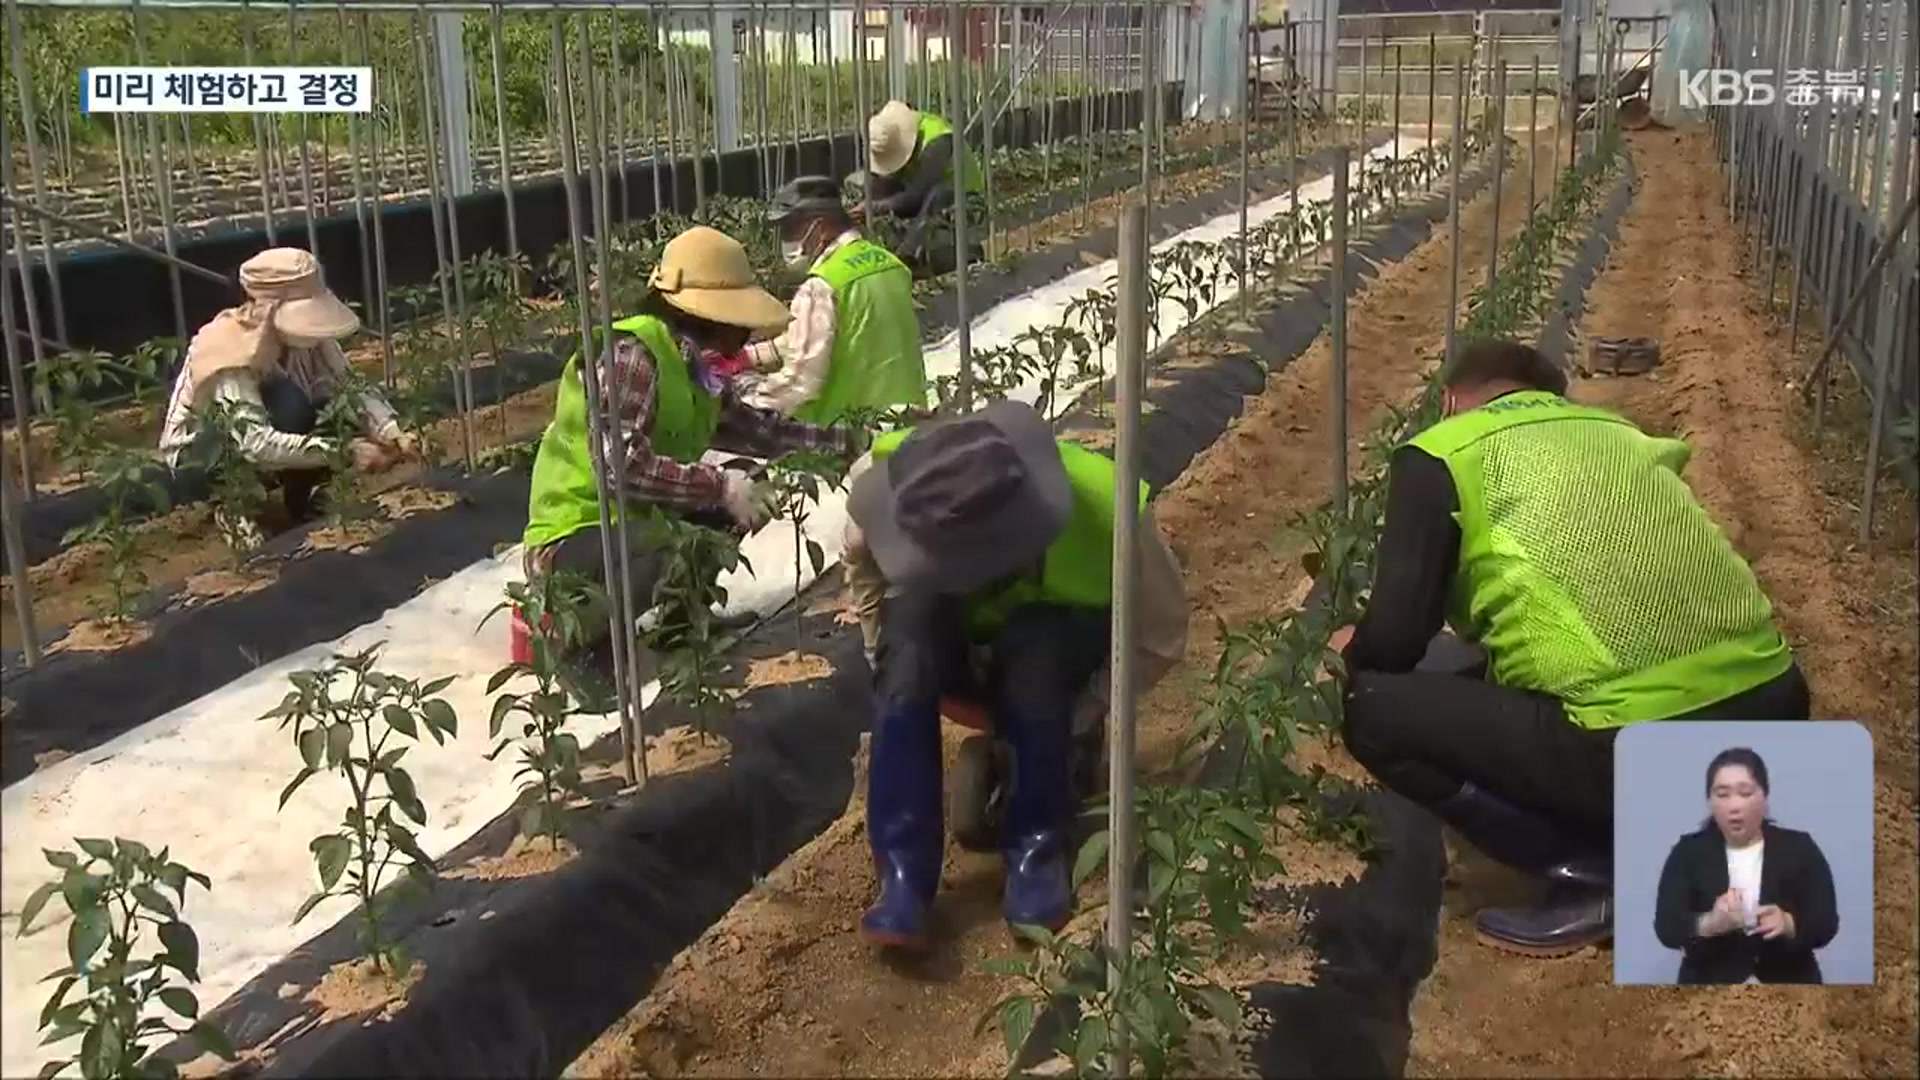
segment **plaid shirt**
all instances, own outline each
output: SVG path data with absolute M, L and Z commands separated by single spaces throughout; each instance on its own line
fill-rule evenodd
M 651 443 L 657 406 L 656 371 L 652 356 L 637 338 L 620 334 L 598 360 L 597 371 L 604 412 L 613 422 L 600 424 L 603 459 L 611 470 L 615 462 L 624 459 L 625 494 L 629 501 L 684 511 L 723 510 L 724 468 L 703 462 L 682 463 L 655 452 Z M 683 337 L 678 343 L 691 375 L 719 398 L 719 417 L 711 448 L 769 460 L 799 450 L 830 449 L 852 458 L 859 452 L 857 434 L 846 429 L 817 427 L 742 402 L 730 381 L 709 379 L 698 347 Z M 526 554 L 529 573 L 544 572 L 551 559 L 552 546 Z

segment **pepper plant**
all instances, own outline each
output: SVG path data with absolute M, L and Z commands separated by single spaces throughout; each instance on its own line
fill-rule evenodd
M 352 654 L 335 654 L 321 666 L 290 674 L 292 688 L 278 705 L 263 716 L 291 734 L 302 763 L 279 797 L 280 808 L 311 778 L 325 772 L 343 779 L 351 796 L 339 829 L 313 838 L 310 844 L 320 887 L 300 907 L 292 920 L 297 923 L 329 896 L 350 896 L 358 905 L 362 944 L 375 969 L 390 974 L 405 970 L 403 950 L 384 932 L 383 919 L 395 895 L 382 889 L 400 873 L 419 887 L 433 884 L 434 862 L 419 845 L 414 829 L 427 824 L 427 812 L 412 778 L 400 764 L 423 730 L 438 745 L 457 733 L 457 717 L 451 705 L 437 695 L 453 682 L 452 676 L 423 683 L 380 671 L 375 665 L 384 642 Z
M 803 556 L 816 577 L 824 571 L 826 554 L 821 544 L 806 535 L 804 529 L 809 507 L 817 503 L 824 490 L 840 490 L 848 468 L 836 453 L 819 450 L 803 450 L 790 453 L 768 464 L 766 480 L 773 495 L 776 519 L 792 522 L 794 533 L 794 625 L 797 648 L 802 640 L 804 614 L 801 602 Z
M 246 432 L 260 423 L 256 411 L 229 401 L 215 400 L 189 409 L 189 425 L 194 434 L 199 466 L 206 471 L 211 487 L 213 521 L 236 564 L 251 555 L 265 539 L 256 521 L 267 500 L 266 480 L 259 468 L 240 448 Z
M 488 735 L 496 744 L 486 757 L 489 761 L 517 746 L 522 763 L 514 778 L 522 781 L 522 797 L 528 799 L 518 818 L 519 831 L 526 838 L 544 836 L 555 851 L 568 827 L 568 797 L 584 796 L 579 739 L 564 727 L 573 716 L 603 714 L 611 705 L 598 694 L 584 692 L 568 666 L 566 656 L 588 638 L 588 626 L 604 625 L 607 601 L 605 591 L 588 577 L 567 571 L 559 571 L 507 586 L 507 599 L 490 611 L 486 619 L 504 610 L 517 610 L 529 629 L 530 660 L 501 667 L 490 679 L 486 691 L 493 695 L 516 677 L 530 676 L 534 685 L 526 691 L 501 693 L 493 700 Z M 521 715 L 519 741 L 502 734 L 506 723 Z
M 177 1068 L 156 1051 L 177 1037 L 188 1037 L 202 1049 L 231 1062 L 236 1058 L 227 1037 L 216 1027 L 200 1018 L 200 1004 L 190 986 L 199 981 L 199 940 L 182 915 L 189 883 L 209 890 L 210 879 L 171 859 L 168 847 L 157 852 L 136 840 L 75 839 L 75 850 L 47 850 L 42 854 L 60 876 L 39 886 L 22 905 L 18 934 L 26 935 L 52 898 L 59 897 L 68 911 L 67 964 L 41 980 L 57 984 L 38 1017 L 43 1046 L 79 1037 L 77 1056 L 52 1061 L 40 1070 L 39 1077 L 58 1076 L 77 1066 L 85 1079 L 176 1076 Z
M 645 520 L 642 530 L 648 549 L 661 552 L 660 572 L 652 595 L 658 609 L 658 621 L 643 637 L 658 658 L 661 695 L 689 710 L 696 733 L 705 738 L 714 734 L 715 720 L 723 715 L 731 699 L 720 681 L 726 667 L 717 607 L 725 607 L 728 591 L 717 581 L 722 574 L 739 567 L 752 568 L 740 551 L 740 537 L 656 511 Z

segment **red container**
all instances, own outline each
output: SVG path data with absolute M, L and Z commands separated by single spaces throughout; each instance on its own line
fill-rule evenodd
M 529 665 L 533 659 L 531 644 L 531 629 L 517 607 L 511 610 L 510 629 L 510 662 Z M 542 630 L 551 629 L 551 615 L 543 619 Z

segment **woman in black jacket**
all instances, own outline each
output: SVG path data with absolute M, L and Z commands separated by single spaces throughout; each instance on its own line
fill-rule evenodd
M 1831 871 L 1820 849 L 1808 833 L 1777 826 L 1768 816 L 1769 778 L 1764 760 L 1749 748 L 1730 748 L 1715 756 L 1706 773 L 1706 792 L 1710 814 L 1699 830 L 1682 837 L 1671 850 L 1659 879 L 1654 929 L 1661 944 L 1683 952 L 1677 982 L 1682 985 L 1760 983 L 1822 983 L 1816 951 L 1831 943 L 1839 924 Z

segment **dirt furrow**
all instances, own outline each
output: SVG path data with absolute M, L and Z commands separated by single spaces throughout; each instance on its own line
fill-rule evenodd
M 1761 312 L 1757 292 L 1741 272 L 1738 232 L 1723 208 L 1724 182 L 1704 132 L 1636 134 L 1631 143 L 1641 183 L 1607 268 L 1592 291 L 1584 331 L 1593 336 L 1652 336 L 1662 341 L 1663 363 L 1650 377 L 1581 381 L 1574 397 L 1621 411 L 1652 431 L 1685 437 L 1695 449 L 1686 478 L 1766 585 L 1813 688 L 1815 717 L 1863 720 L 1877 747 L 1875 987 L 1740 987 L 1690 993 L 1679 988 L 1611 986 L 1611 954 L 1600 950 L 1559 962 L 1526 961 L 1476 945 L 1469 921 L 1472 909 L 1512 883 L 1482 861 L 1468 861 L 1443 920 L 1440 966 L 1415 1003 L 1413 1074 L 1436 1076 L 1920 1076 L 1916 1052 L 1916 930 L 1914 737 L 1916 725 L 1911 494 L 1889 495 L 1890 537 L 1867 551 L 1854 546 L 1852 509 L 1831 496 L 1830 465 L 1808 446 L 1808 422 L 1790 386 L 1807 358 L 1790 356 L 1785 333 Z M 1860 483 L 1849 463 L 1839 482 L 1850 496 Z
M 924 967 L 884 964 L 857 939 L 855 927 L 873 884 L 858 794 L 844 816 L 782 867 L 671 965 L 651 994 L 575 1063 L 569 1075 L 740 1076 L 922 1076 L 995 1075 L 1005 1068 L 997 1037 L 975 1035 L 975 1022 L 1008 986 L 979 970 L 982 961 L 1012 948 L 1001 919 L 999 859 L 950 851 L 938 910 L 945 945 Z M 1188 658 L 1144 704 L 1140 718 L 1141 768 L 1162 768 L 1199 706 L 1203 678 L 1216 655 L 1215 618 L 1233 622 L 1280 611 L 1299 577 L 1297 551 L 1275 537 L 1330 493 L 1329 350 L 1324 336 L 1304 356 L 1277 374 L 1238 422 L 1156 501 L 1156 513 L 1182 564 L 1193 610 Z M 1349 430 L 1358 434 L 1414 389 L 1443 341 L 1449 246 L 1443 224 L 1436 236 L 1405 260 L 1386 267 L 1351 306 Z M 1326 846 L 1289 840 L 1281 856 L 1297 881 L 1327 880 L 1358 871 L 1354 856 Z M 1463 267 L 1485 265 L 1492 213 L 1484 194 L 1463 212 Z M 1236 975 L 1302 981 L 1309 967 L 1293 942 L 1275 941 L 1259 971 L 1235 969 Z M 1525 219 L 1510 181 L 1499 230 L 1510 238 Z M 1540 191 L 1552 190 L 1543 154 Z M 1525 176 L 1524 153 L 1511 176 Z

